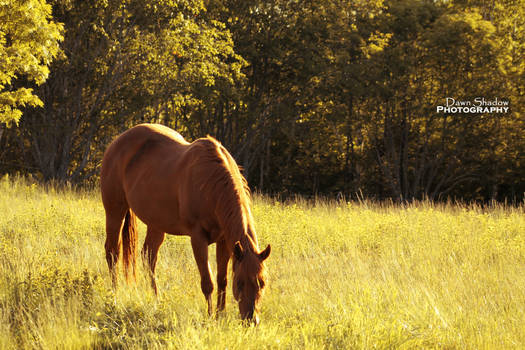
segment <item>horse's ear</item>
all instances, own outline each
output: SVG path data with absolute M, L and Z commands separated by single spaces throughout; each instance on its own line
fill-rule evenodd
M 271 247 L 269 244 L 266 248 L 266 249 L 259 253 L 259 257 L 261 261 L 263 261 L 267 259 L 271 252 Z
M 239 241 L 238 240 L 235 244 L 234 249 L 234 255 L 237 260 L 240 261 L 243 259 L 244 255 L 244 250 L 241 245 Z

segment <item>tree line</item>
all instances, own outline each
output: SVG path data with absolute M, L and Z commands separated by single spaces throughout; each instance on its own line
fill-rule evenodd
M 295 193 L 392 198 L 398 200 L 460 198 L 466 200 L 503 200 L 522 201 L 525 188 L 525 147 L 523 110 L 525 79 L 525 0 L 470 1 L 390 0 L 267 0 L 9 0 L 0 4 L 0 173 L 30 173 L 42 180 L 84 184 L 96 181 L 104 149 L 117 134 L 140 122 L 158 122 L 174 128 L 190 141 L 208 134 L 222 141 L 242 167 L 252 189 L 284 196 Z M 471 102 L 478 98 L 510 101 L 510 110 L 505 113 L 438 113 L 436 107 L 453 100 Z

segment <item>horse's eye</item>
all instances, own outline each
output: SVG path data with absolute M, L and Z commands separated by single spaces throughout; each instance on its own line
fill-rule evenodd
M 239 281 L 237 284 L 237 289 L 238 287 L 239 292 L 241 292 L 244 286 L 244 282 L 243 281 Z
M 260 289 L 263 289 L 265 286 L 265 282 L 261 280 L 260 279 L 259 284 Z

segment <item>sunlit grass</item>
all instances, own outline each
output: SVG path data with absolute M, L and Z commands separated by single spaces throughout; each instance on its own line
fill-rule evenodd
M 142 270 L 136 283 L 128 286 L 123 283 L 115 294 L 111 290 L 104 252 L 104 213 L 97 191 L 83 191 L 47 189 L 24 180 L 3 178 L 0 185 L 0 349 L 38 348 L 163 348 L 199 349 L 324 348 L 524 348 L 525 342 L 525 218 L 523 209 L 500 206 L 484 209 L 474 206 L 421 203 L 403 206 L 389 204 L 320 202 L 314 204 L 299 200 L 284 204 L 268 198 L 255 197 L 254 213 L 260 246 L 272 243 L 272 254 L 268 260 L 270 282 L 263 299 L 260 327 L 244 327 L 239 320 L 238 311 L 228 286 L 227 312 L 218 319 L 208 319 L 188 237 L 168 237 L 161 249 L 157 269 L 160 297 L 155 299 Z M 214 248 L 209 252 L 214 270 Z M 141 240 L 145 229 L 141 225 Z

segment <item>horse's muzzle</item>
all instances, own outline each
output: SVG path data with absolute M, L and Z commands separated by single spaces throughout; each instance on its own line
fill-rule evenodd
M 243 319 L 246 323 L 246 325 L 253 325 L 257 326 L 260 322 L 260 320 L 259 315 L 258 315 L 252 311 L 251 311 L 244 317 L 243 318 Z
M 251 320 L 255 326 L 258 326 L 260 322 L 260 319 L 258 315 L 255 315 Z

